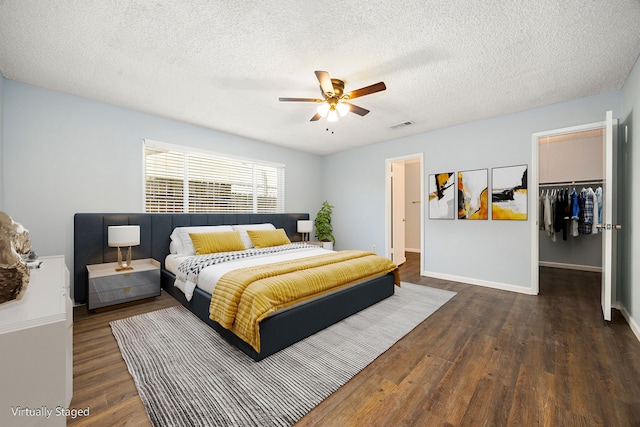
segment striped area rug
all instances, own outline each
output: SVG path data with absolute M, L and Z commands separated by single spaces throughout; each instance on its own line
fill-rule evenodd
M 217 333 L 180 305 L 112 322 L 111 327 L 152 424 L 158 426 L 290 426 L 370 363 L 456 294 L 452 292 L 406 283 L 392 296 L 259 362 L 254 361 L 221 338 Z

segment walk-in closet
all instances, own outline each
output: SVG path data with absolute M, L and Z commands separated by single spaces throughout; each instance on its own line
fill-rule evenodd
M 539 193 L 538 197 L 539 251 L 539 266 L 598 272 L 602 271 L 602 234 L 596 226 L 601 222 L 602 214 L 603 154 L 603 129 L 594 129 L 584 131 L 539 138 Z

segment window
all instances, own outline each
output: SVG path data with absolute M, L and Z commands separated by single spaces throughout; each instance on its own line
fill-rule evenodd
M 144 145 L 144 166 L 145 212 L 190 212 L 194 213 L 213 212 L 230 212 L 273 213 L 284 212 L 284 165 L 231 157 L 145 140 Z

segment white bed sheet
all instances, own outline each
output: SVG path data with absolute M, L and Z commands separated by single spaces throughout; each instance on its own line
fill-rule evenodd
M 169 254 L 165 259 L 165 269 L 174 274 L 177 274 L 178 268 L 181 262 L 188 258 L 188 255 Z
M 195 286 L 206 292 L 212 294 L 216 284 L 221 277 L 228 272 L 235 269 L 259 265 L 263 265 L 331 253 L 332 251 L 324 249 L 320 247 L 311 246 L 307 248 L 296 249 L 282 253 L 263 255 L 217 264 L 207 267 L 200 272 L 198 277 L 198 281 Z M 171 254 L 165 258 L 165 268 L 175 275 L 181 262 L 188 258 L 189 256 Z M 188 282 L 184 283 L 180 283 L 177 279 L 175 285 L 184 293 L 187 300 L 191 300 L 194 289 L 194 285 Z

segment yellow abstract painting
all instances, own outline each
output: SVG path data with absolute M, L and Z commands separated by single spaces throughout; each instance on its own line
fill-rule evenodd
M 527 220 L 528 216 L 527 165 L 514 166 L 497 168 L 492 168 L 492 219 L 497 220 Z

